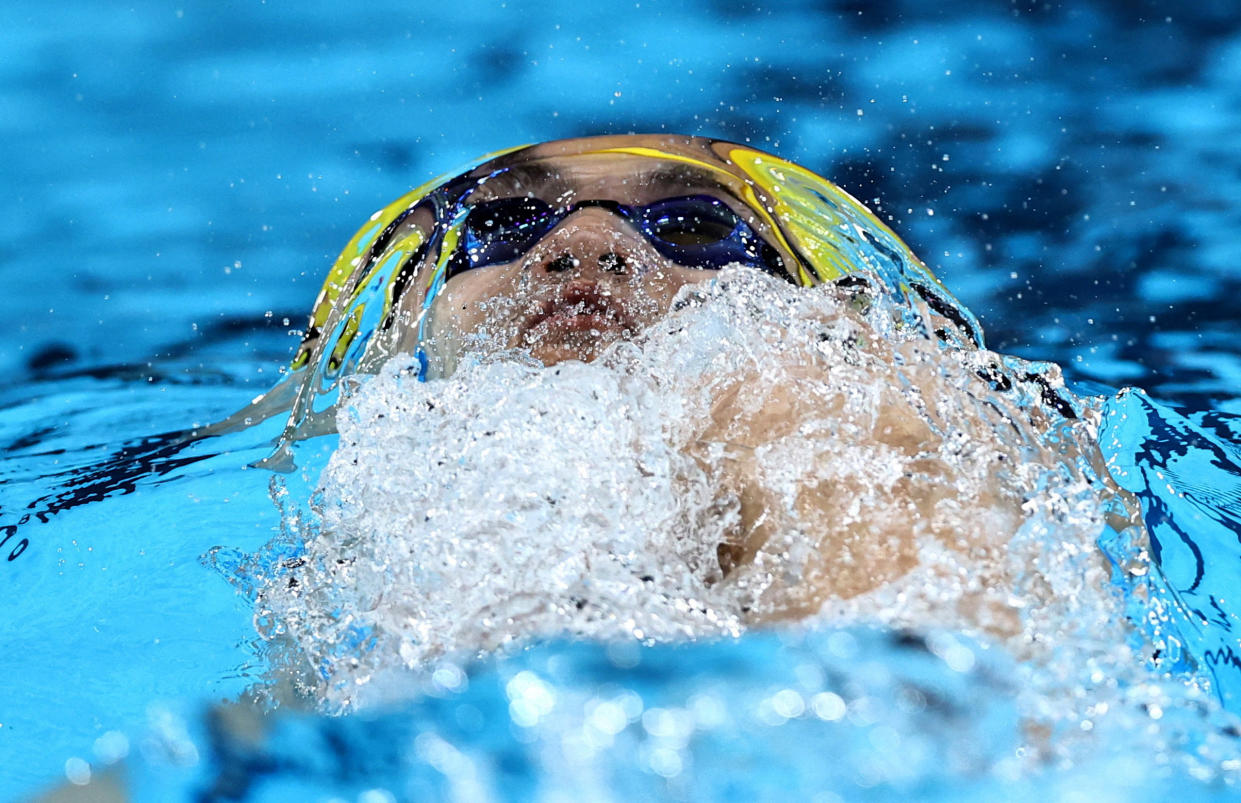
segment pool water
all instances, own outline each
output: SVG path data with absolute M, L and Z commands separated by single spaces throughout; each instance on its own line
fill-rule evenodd
M 738 797 L 789 795 L 827 799 L 1062 797 L 1225 799 L 1233 793 L 1238 652 L 1231 594 L 1238 535 L 1241 350 L 1235 339 L 1240 161 L 1241 100 L 1232 77 L 1241 54 L 1241 15 L 1222 2 L 1168 12 L 1150 3 L 887 4 L 642 4 L 609 7 L 554 3 L 537 18 L 514 6 L 370 7 L 360 14 L 314 5 L 143 5 L 122 11 L 12 3 L 2 11 L 5 208 L 0 364 L 11 378 L 0 395 L 6 459 L 0 498 L 0 571 L 6 573 L 0 725 L 0 798 L 23 799 L 60 782 L 100 790 L 120 776 L 137 799 L 316 799 Z M 1100 398 L 1101 444 L 1117 481 L 1139 496 L 1152 537 L 1148 554 L 1125 533 L 1105 532 L 1099 545 L 1116 564 L 1114 594 L 1087 598 L 1116 612 L 1097 649 L 1025 662 L 988 635 L 946 627 L 863 627 L 856 619 L 687 644 L 555 641 L 474 663 L 453 657 L 386 687 L 384 704 L 333 717 L 284 706 L 266 719 L 247 707 L 208 708 L 213 702 L 281 698 L 271 679 L 281 656 L 256 633 L 252 558 L 271 555 L 319 478 L 246 468 L 268 452 L 278 421 L 174 450 L 159 435 L 223 418 L 276 382 L 332 257 L 363 219 L 408 188 L 484 152 L 526 141 L 626 130 L 701 133 L 755 143 L 833 178 L 888 221 L 981 319 L 993 350 L 1060 364 L 1079 396 Z M 1078 716 L 1043 737 L 1028 731 L 1052 688 L 1089 690 Z M 337 442 L 329 436 L 299 446 L 299 464 L 324 467 Z M 1072 683 L 1045 678 L 1086 655 Z

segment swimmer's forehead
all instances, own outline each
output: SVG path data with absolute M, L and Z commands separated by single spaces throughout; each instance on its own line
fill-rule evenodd
M 637 204 L 646 203 L 676 195 L 703 193 L 715 195 L 722 193 L 735 197 L 744 180 L 729 171 L 722 163 L 690 162 L 673 157 L 665 158 L 641 154 L 614 153 L 582 153 L 531 158 L 509 165 L 497 165 L 494 171 L 483 177 L 466 200 L 472 204 L 500 198 L 530 196 L 551 202 L 574 199 L 609 200 Z

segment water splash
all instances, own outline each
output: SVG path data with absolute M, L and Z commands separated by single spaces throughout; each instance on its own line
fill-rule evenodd
M 1053 370 L 985 352 L 945 347 L 927 327 L 911 326 L 864 286 L 793 289 L 751 271 L 725 271 L 715 283 L 683 294 L 675 312 L 635 342 L 618 344 L 594 364 L 566 363 L 547 369 L 515 353 L 476 358 L 447 380 L 419 383 L 407 361 L 393 360 L 374 378 L 354 383 L 338 419 L 341 443 L 323 471 L 311 506 L 285 513 L 289 535 L 256 560 L 259 629 L 312 666 L 314 694 L 332 708 L 398 695 L 407 671 L 445 654 L 477 652 L 550 635 L 652 640 L 737 634 L 752 625 L 825 611 L 835 621 L 866 620 L 907 627 L 945 626 L 1007 639 L 1022 658 L 1071 638 L 1111 639 L 1123 620 L 1094 543 L 1116 494 L 1106 488 L 1093 438 L 1097 411 L 1063 391 Z

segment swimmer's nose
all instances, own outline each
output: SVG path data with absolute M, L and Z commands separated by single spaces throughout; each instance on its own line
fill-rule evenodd
M 624 257 L 614 251 L 609 251 L 599 255 L 597 261 L 598 267 L 605 272 L 621 275 L 625 275 L 627 265 Z M 545 270 L 550 273 L 559 273 L 576 269 L 581 266 L 581 260 L 565 252 L 544 266 Z
M 563 274 L 591 278 L 626 277 L 645 266 L 657 263 L 660 259 L 658 254 L 626 220 L 610 210 L 594 207 L 590 207 L 576 211 L 567 217 L 542 239 L 530 253 L 530 268 L 546 274 Z

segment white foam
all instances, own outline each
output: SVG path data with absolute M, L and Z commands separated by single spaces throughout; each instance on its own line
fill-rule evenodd
M 279 636 L 315 666 L 320 698 L 333 707 L 357 702 L 378 680 L 448 653 L 485 650 L 539 636 L 662 639 L 733 634 L 757 623 L 823 612 L 832 621 L 877 621 L 896 626 L 950 627 L 996 636 L 1049 672 L 1059 671 L 1047 646 L 1116 640 L 1115 661 L 1128 660 L 1124 624 L 1094 542 L 1112 494 L 1095 474 L 1092 418 L 1066 421 L 1031 401 L 1039 390 L 1018 380 L 1019 360 L 1003 370 L 1015 388 L 1001 393 L 983 375 L 1001 372 L 996 354 L 948 350 L 921 329 L 902 326 L 881 300 L 831 287 L 803 291 L 748 271 L 725 271 L 637 342 L 617 344 L 595 363 L 543 367 L 516 353 L 469 360 L 449 379 L 420 384 L 398 359 L 352 392 L 339 416 L 340 445 L 323 472 L 308 520 L 292 528 L 305 545 L 302 560 L 269 569 L 256 614 L 266 635 Z M 738 491 L 745 486 L 764 511 L 754 532 L 741 533 Z M 721 542 L 751 555 L 724 578 L 716 554 Z

